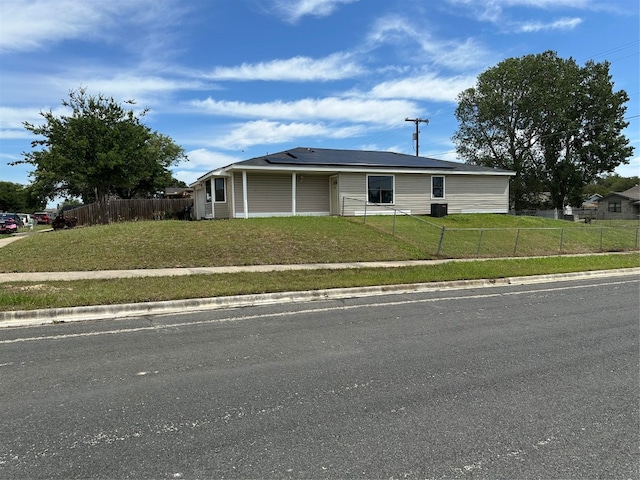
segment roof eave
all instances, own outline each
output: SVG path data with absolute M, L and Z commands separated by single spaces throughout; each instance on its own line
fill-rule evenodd
M 307 172 L 330 173 L 365 173 L 369 172 L 386 173 L 433 174 L 462 175 L 482 175 L 515 176 L 516 172 L 501 170 L 489 170 L 483 171 L 462 169 L 458 170 L 454 169 L 422 168 L 396 168 L 373 166 L 350 166 L 350 167 L 339 165 L 332 166 L 322 165 L 310 165 L 266 166 L 239 164 L 233 164 L 225 168 L 225 172 L 238 171 L 288 172 Z

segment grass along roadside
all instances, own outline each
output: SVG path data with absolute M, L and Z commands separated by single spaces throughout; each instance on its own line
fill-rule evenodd
M 498 257 L 513 256 L 516 237 L 518 242 L 516 256 L 549 255 L 606 251 L 637 250 L 638 236 L 638 221 L 623 225 L 588 225 L 536 217 L 516 217 L 507 215 L 469 214 L 438 218 L 424 217 L 428 222 L 412 217 L 394 216 L 363 217 L 287 217 L 188 222 L 181 221 L 131 222 L 30 234 L 0 249 L 0 272 L 80 271 L 184 267 L 353 262 L 428 259 L 435 258 L 441 236 L 441 227 L 446 228 L 440 258 Z
M 162 277 L 97 280 L 35 282 L 13 282 L 0 284 L 0 310 L 7 311 L 159 301 L 290 291 L 296 291 L 382 285 L 424 283 L 442 281 L 503 278 L 510 277 L 640 267 L 640 256 L 636 253 L 623 254 L 561 257 L 504 259 L 446 263 L 417 267 L 371 268 L 348 270 L 314 270 L 259 273 L 244 273 L 197 275 L 182 277 Z

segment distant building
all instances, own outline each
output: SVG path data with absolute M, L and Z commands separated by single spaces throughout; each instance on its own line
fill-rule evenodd
M 585 199 L 581 206 L 581 208 L 585 209 L 592 208 L 594 209 L 597 208 L 598 202 L 602 197 L 602 195 L 596 193 L 591 195 L 586 199 Z
M 162 195 L 162 198 L 176 199 L 185 198 L 191 198 L 193 194 L 193 189 L 191 188 L 170 187 L 166 188 Z
M 631 218 L 636 219 L 640 218 L 640 185 L 637 185 L 623 192 L 613 192 L 600 198 L 597 202 L 598 218 Z

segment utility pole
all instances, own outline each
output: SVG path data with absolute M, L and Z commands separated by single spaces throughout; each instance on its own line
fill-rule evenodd
M 430 120 L 426 119 L 422 119 L 418 118 L 413 119 L 407 118 L 404 120 L 407 121 L 414 122 L 416 126 L 416 130 L 413 136 L 416 143 L 416 156 L 419 156 L 419 123 L 423 123 L 428 124 Z

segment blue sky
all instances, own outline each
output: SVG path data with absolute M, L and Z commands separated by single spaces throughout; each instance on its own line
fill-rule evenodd
M 636 150 L 630 165 L 616 169 L 623 176 L 640 175 L 640 132 L 639 1 L 631 0 L 0 0 L 0 180 L 28 184 L 30 166 L 7 166 L 31 149 L 32 136 L 21 126 L 24 121 L 39 123 L 41 110 L 62 114 L 61 100 L 80 87 L 124 101 L 134 98 L 138 107 L 151 109 L 144 120 L 152 129 L 169 136 L 185 149 L 190 160 L 173 168 L 175 177 L 189 183 L 213 168 L 266 154 L 299 147 L 387 150 L 415 155 L 414 125 L 405 118 L 428 118 L 429 124 L 420 124 L 420 155 L 447 160 L 458 160 L 451 139 L 458 125 L 454 115 L 457 93 L 473 85 L 478 74 L 507 58 L 553 50 L 564 58 L 572 57 L 581 65 L 588 60 L 608 61 L 616 90 L 625 89 L 629 95 L 627 136 Z

